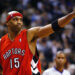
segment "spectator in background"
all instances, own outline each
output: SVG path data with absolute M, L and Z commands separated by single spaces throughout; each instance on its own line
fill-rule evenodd
M 70 74 L 65 68 L 64 70 L 64 66 L 66 62 L 66 56 L 62 51 L 58 51 L 55 58 L 55 66 L 46 70 L 47 71 L 44 71 L 43 75 L 70 75 Z

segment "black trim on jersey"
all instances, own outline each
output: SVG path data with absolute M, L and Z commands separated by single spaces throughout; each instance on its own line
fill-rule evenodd
M 39 71 L 37 74 L 32 73 L 32 75 L 40 75 Z
M 37 50 L 37 47 L 36 50 L 35 56 L 33 56 L 33 59 L 35 63 L 37 62 L 39 58 L 39 54 Z

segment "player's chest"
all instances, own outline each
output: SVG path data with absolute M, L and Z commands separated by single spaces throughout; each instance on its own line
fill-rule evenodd
M 10 58 L 10 57 L 14 58 L 17 57 L 22 58 L 25 54 L 26 51 L 25 48 L 26 50 L 25 43 L 22 38 L 17 38 L 19 39 L 15 39 L 14 41 L 11 41 L 7 39 L 1 46 L 1 57 L 3 61 L 4 61 Z
M 1 51 L 3 52 L 7 52 L 9 50 L 13 51 L 14 50 L 19 50 L 24 49 L 26 45 L 26 41 L 23 41 L 25 40 L 21 37 L 17 37 L 19 38 L 15 38 L 12 42 L 10 39 L 5 40 L 1 45 Z M 18 48 L 20 49 L 17 49 Z

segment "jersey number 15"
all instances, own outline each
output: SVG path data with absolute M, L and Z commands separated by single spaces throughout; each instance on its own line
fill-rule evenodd
M 20 66 L 19 58 L 14 58 L 14 63 L 13 63 L 13 59 L 10 59 L 10 68 L 12 69 L 14 66 L 15 68 L 19 68 Z M 13 65 L 14 64 L 14 65 Z

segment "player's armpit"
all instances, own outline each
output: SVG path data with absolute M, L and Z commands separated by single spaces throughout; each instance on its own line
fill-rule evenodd
M 32 42 L 30 41 L 37 39 L 37 35 L 36 35 L 40 28 L 41 27 L 34 27 L 27 30 L 27 36 L 28 42 Z

